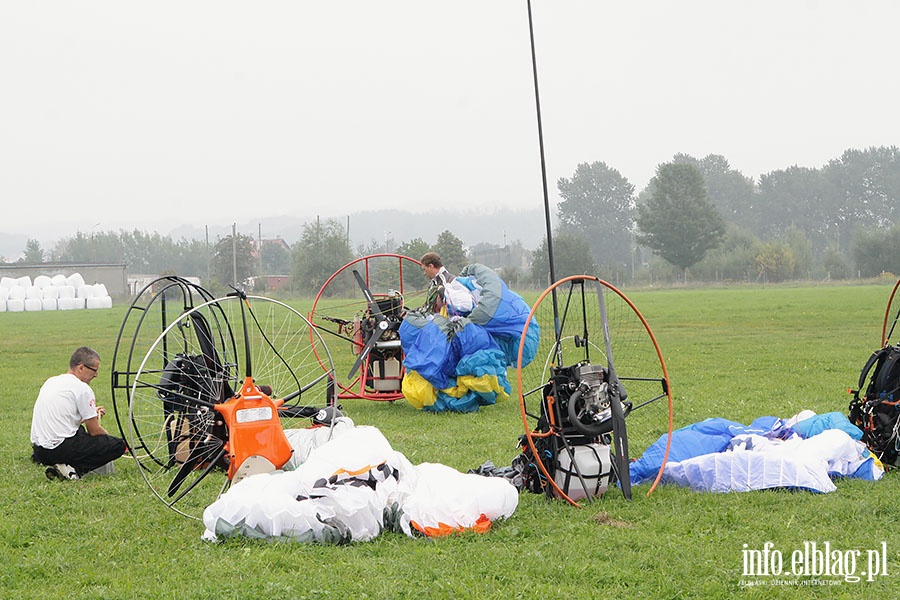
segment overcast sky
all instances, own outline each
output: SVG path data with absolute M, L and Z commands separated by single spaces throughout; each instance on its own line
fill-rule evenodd
M 423 209 L 455 206 L 465 213 L 497 207 L 543 207 L 526 0 L 387 1 L 141 2 L 122 1 L 48 2 L 0 0 L 0 196 L 4 208 L 0 232 L 71 230 L 146 229 L 166 233 L 179 224 L 221 225 L 280 215 L 338 217 L 373 208 Z M 555 204 L 557 178 L 571 176 L 579 162 L 604 161 L 641 190 L 661 164 L 677 153 L 722 155 L 749 178 L 794 165 L 820 167 L 846 149 L 900 144 L 900 84 L 896 64 L 900 1 L 767 1 L 745 2 L 644 0 L 637 2 L 533 0 L 533 11 L 549 187 Z M 415 237 L 394 231 L 397 240 Z

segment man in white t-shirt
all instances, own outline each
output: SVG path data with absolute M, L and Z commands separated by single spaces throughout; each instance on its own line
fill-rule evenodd
M 97 375 L 100 363 L 99 353 L 82 345 L 70 357 L 68 372 L 50 378 L 44 383 L 35 402 L 30 436 L 33 450 L 32 459 L 36 462 L 49 466 L 46 473 L 49 478 L 76 479 L 89 472 L 99 468 L 122 456 L 126 449 L 124 440 L 110 435 L 100 424 L 100 419 L 105 413 L 104 407 L 96 405 L 95 396 L 89 384 Z

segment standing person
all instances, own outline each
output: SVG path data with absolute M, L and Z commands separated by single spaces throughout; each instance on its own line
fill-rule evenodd
M 445 286 L 454 279 L 453 275 L 449 273 L 443 265 L 441 257 L 436 252 L 429 252 L 424 254 L 420 260 L 422 264 L 424 274 L 431 282 L 431 286 Z
M 471 290 L 457 280 L 455 276 L 448 272 L 442 263 L 441 257 L 436 252 L 429 252 L 424 254 L 420 260 L 425 276 L 430 279 L 430 286 L 426 294 L 426 307 L 432 312 L 441 313 L 446 306 L 448 313 L 452 315 L 466 315 L 474 308 L 475 300 Z
M 441 313 L 445 306 L 445 292 L 447 285 L 455 278 L 443 266 L 441 257 L 436 252 L 427 252 L 421 258 L 423 272 L 430 283 L 426 296 L 425 308 L 427 312 L 437 313 Z
M 100 365 L 100 355 L 93 349 L 83 346 L 76 349 L 70 358 L 68 372 L 49 378 L 42 386 L 34 406 L 30 438 L 33 450 L 32 459 L 36 462 L 47 465 L 46 474 L 48 478 L 78 479 L 85 474 L 101 467 L 122 456 L 126 449 L 125 440 L 109 435 L 100 423 L 100 418 L 106 413 L 104 407 L 96 405 L 94 393 L 89 384 L 97 376 Z

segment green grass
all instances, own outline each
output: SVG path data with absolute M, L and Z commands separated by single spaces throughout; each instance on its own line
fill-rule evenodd
M 663 485 L 649 498 L 641 485 L 630 503 L 614 491 L 580 510 L 523 492 L 516 514 L 484 535 L 466 534 L 438 540 L 412 539 L 390 532 L 371 542 L 339 547 L 233 540 L 217 545 L 201 542 L 202 524 L 174 513 L 153 497 L 130 460 L 119 460 L 115 475 L 70 483 L 50 482 L 29 459 L 28 437 L 32 404 L 43 379 L 62 371 L 72 349 L 82 343 L 94 346 L 106 360 L 94 386 L 100 402 L 110 405 L 109 364 L 125 306 L 106 311 L 0 314 L 0 544 L 0 596 L 7 598 L 569 598 L 646 598 L 809 597 L 895 597 L 900 566 L 896 473 L 889 473 L 881 482 L 839 481 L 837 491 L 827 495 L 782 491 L 708 495 Z M 664 354 L 674 390 L 676 428 L 710 416 L 748 422 L 759 415 L 789 416 L 806 407 L 819 412 L 847 410 L 847 388 L 855 385 L 862 364 L 880 342 L 881 322 L 890 287 L 886 285 L 641 290 L 628 293 L 652 326 Z M 499 465 L 510 464 L 522 426 L 517 402 L 508 402 L 468 415 L 420 413 L 406 403 L 342 402 L 355 423 L 379 426 L 393 446 L 415 462 L 441 462 L 465 471 L 490 459 Z M 806 541 L 829 542 L 833 548 L 867 550 L 887 541 L 889 577 L 811 589 L 798 586 L 742 588 L 742 548 L 760 549 L 767 540 L 788 556 Z

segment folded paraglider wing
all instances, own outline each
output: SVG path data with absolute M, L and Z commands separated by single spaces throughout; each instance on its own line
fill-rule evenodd
M 470 412 L 508 398 L 511 390 L 505 370 L 517 362 L 519 341 L 531 310 L 521 296 L 511 291 L 494 271 L 479 263 L 467 266 L 456 280 L 471 287 L 477 303 L 467 317 L 450 316 L 412 311 L 406 315 L 399 331 L 405 358 L 406 375 L 402 387 L 405 398 L 419 409 L 435 412 L 447 411 Z M 526 363 L 533 359 L 541 333 L 535 321 L 529 327 L 523 353 Z
M 836 489 L 830 478 L 849 477 L 871 480 L 881 479 L 884 469 L 859 440 L 860 433 L 841 412 L 818 415 L 806 410 L 812 416 L 802 419 L 780 419 L 772 416 L 758 417 L 749 426 L 719 418 L 706 419 L 673 432 L 670 450 L 662 479 L 662 483 L 673 483 L 700 491 L 720 492 L 775 488 L 799 489 L 825 493 Z M 641 458 L 631 463 L 630 473 L 633 484 L 649 481 L 659 469 L 667 436 L 664 435 L 647 449 Z
M 463 268 L 460 277 L 473 277 L 480 287 L 479 301 L 467 317 L 472 323 L 482 326 L 495 337 L 506 355 L 508 366 L 517 365 L 519 341 L 528 319 L 531 309 L 521 296 L 509 289 L 505 282 L 491 269 L 481 264 L 473 263 Z M 536 321 L 532 319 L 525 342 L 523 356 L 523 366 L 529 364 L 534 357 L 539 341 L 540 329 Z
M 293 470 L 252 475 L 238 482 L 204 511 L 203 520 L 206 529 L 202 538 L 212 541 L 230 537 L 243 537 L 304 542 L 341 543 L 371 540 L 386 529 L 405 533 L 410 536 L 436 536 L 463 530 L 486 531 L 494 520 L 510 517 L 518 506 L 518 491 L 508 480 L 461 473 L 447 466 L 427 463 L 415 467 L 400 453 L 393 450 L 380 431 L 373 427 L 351 427 L 310 451 L 306 461 Z

